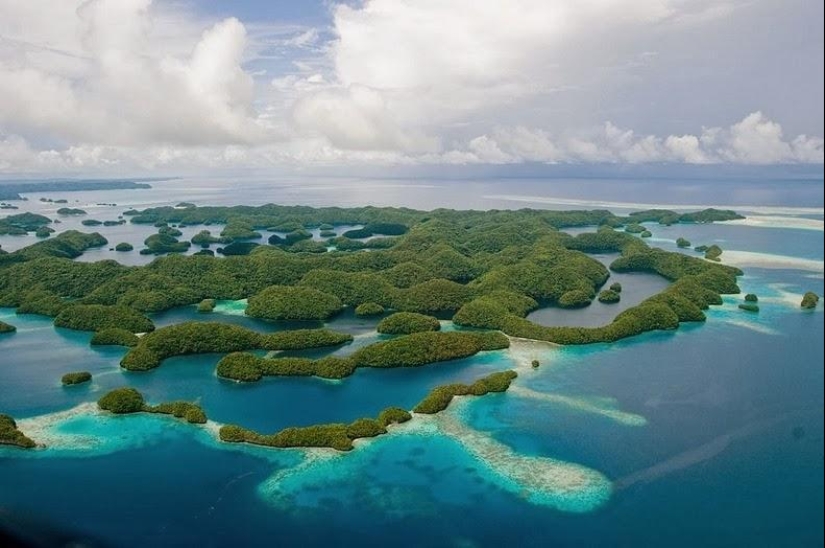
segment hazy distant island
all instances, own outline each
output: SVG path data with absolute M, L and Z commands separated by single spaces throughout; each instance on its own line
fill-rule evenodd
M 159 181 L 168 179 L 144 179 L 140 182 L 135 180 L 99 180 L 90 179 L 86 180 L 70 180 L 36 181 L 29 182 L 23 181 L 0 181 L 0 200 L 23 200 L 22 194 L 40 192 L 64 192 L 98 190 L 117 190 L 150 189 L 151 185 L 144 181 Z M 66 203 L 66 200 L 51 200 L 52 203 Z M 47 198 L 40 201 L 49 201 Z

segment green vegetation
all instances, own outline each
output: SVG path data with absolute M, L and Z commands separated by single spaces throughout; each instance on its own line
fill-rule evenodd
M 750 312 L 759 312 L 759 307 L 757 304 L 751 303 L 743 303 L 738 305 L 738 308 Z
M 676 241 L 677 247 L 682 248 L 690 248 L 692 244 L 691 243 L 691 242 L 686 239 L 682 237 L 678 237 Z
M 652 232 L 648 230 L 644 230 L 640 235 L 641 238 L 649 238 L 653 236 Z
M 515 293 L 503 291 L 497 291 L 483 297 L 478 298 L 464 305 L 453 317 L 453 322 L 458 325 L 489 329 L 501 329 L 504 319 L 510 315 L 514 315 L 518 317 L 523 317 L 530 311 L 538 308 L 538 303 L 531 298 Z
M 29 438 L 18 429 L 15 421 L 11 416 L 4 414 L 0 414 L 0 445 L 7 445 L 16 446 L 22 448 L 32 448 L 36 446 L 35 442 Z
M 374 234 L 398 236 L 396 235 L 402 235 L 408 232 L 408 227 L 403 224 L 398 223 L 378 222 L 372 222 L 366 225 L 364 229 Z
M 378 421 L 384 428 L 392 424 L 400 424 L 411 420 L 412 416 L 408 411 L 398 407 L 389 407 L 381 411 L 378 417 Z
M 216 371 L 219 377 L 225 378 L 242 382 L 256 382 L 264 376 L 317 376 L 322 378 L 335 379 L 345 378 L 353 373 L 356 368 L 355 362 L 348 358 L 329 356 L 316 360 L 304 358 L 261 358 L 249 353 L 235 352 L 228 355 L 221 359 L 217 366 Z
M 709 246 L 705 245 L 699 245 L 701 246 L 697 246 L 693 249 L 697 252 L 704 253 L 709 249 Z
M 606 304 L 612 304 L 620 302 L 620 293 L 608 289 L 600 292 L 598 296 L 599 302 Z
M 388 341 L 374 343 L 358 350 L 349 357 L 328 356 L 317 360 L 296 357 L 274 358 L 262 358 L 247 352 L 233 352 L 222 358 L 217 365 L 216 372 L 219 377 L 244 382 L 255 382 L 266 376 L 315 376 L 332 379 L 340 379 L 351 375 L 357 367 L 414 367 L 471 356 L 481 351 L 503 349 L 509 346 L 509 339 L 499 332 L 422 332 L 401 337 Z
M 46 226 L 40 226 L 35 232 L 35 236 L 38 238 L 47 238 L 56 231 L 50 227 Z
M 321 230 L 318 235 L 322 238 L 334 238 L 338 235 L 337 234 L 334 230 Z
M 744 219 L 744 217 L 731 210 L 718 210 L 713 208 L 709 208 L 704 210 L 690 213 L 680 214 L 670 210 L 655 209 L 631 213 L 629 217 L 637 222 L 658 222 L 659 224 L 668 225 L 680 223 L 710 223 L 712 222 Z
M 340 423 L 334 423 L 297 428 L 288 428 L 271 435 L 263 435 L 235 425 L 224 425 L 219 431 L 219 436 L 222 441 L 234 443 L 241 442 L 272 447 L 327 447 L 342 451 L 348 451 L 353 449 L 352 438 L 347 437 L 347 429 L 348 425 Z
M 158 404 L 154 406 L 148 405 L 144 405 L 142 411 L 150 413 L 163 414 L 171 415 L 177 418 L 184 419 L 187 423 L 194 424 L 205 424 L 207 421 L 207 416 L 201 407 L 196 404 L 184 401 L 175 401 Z
M 217 376 L 241 382 L 257 382 L 263 377 L 262 368 L 259 364 L 260 358 L 252 354 L 239 352 L 235 352 L 229 354 L 221 359 L 217 365 L 216 370 Z
M 42 290 L 35 290 L 24 294 L 16 311 L 17 314 L 36 314 L 48 316 L 57 316 L 60 312 L 67 304 L 65 301 L 53 293 Z
M 115 247 L 115 250 L 119 252 L 128 252 L 133 250 L 134 249 L 133 245 L 127 242 L 120 242 L 122 243 L 118 243 Z
M 342 234 L 342 237 L 352 239 L 362 239 L 371 237 L 374 234 L 370 231 L 362 228 L 363 229 L 353 229 L 346 231 Z
M 711 305 L 723 303 L 719 293 L 739 293 L 736 276 L 742 274 L 738 269 L 711 263 L 683 255 L 644 247 L 626 246 L 622 252 L 622 256 L 611 265 L 611 269 L 622 272 L 633 271 L 654 272 L 674 281 L 666 290 L 621 313 L 608 325 L 594 328 L 572 327 L 543 327 L 512 314 L 496 318 L 495 322 L 501 330 L 512 336 L 551 341 L 561 344 L 585 344 L 599 342 L 610 342 L 656 329 L 675 329 L 680 322 L 704 321 L 705 317 L 701 311 Z
M 142 394 L 134 388 L 128 387 L 113 389 L 98 400 L 98 407 L 102 410 L 109 411 L 116 414 L 127 414 L 140 412 L 144 410 L 145 402 Z
M 358 316 L 364 317 L 367 316 L 375 316 L 383 314 L 385 312 L 385 308 L 381 305 L 377 303 L 373 302 L 367 302 L 359 305 L 355 308 L 354 313 Z
M 343 304 L 337 296 L 307 287 L 271 286 L 249 298 L 246 315 L 258 318 L 274 320 L 325 320 L 341 311 Z
M 254 227 L 249 223 L 237 220 L 231 220 L 220 233 L 221 237 L 229 240 L 230 241 L 248 239 L 258 239 L 262 238 L 262 234 L 254 230 Z
M 436 331 L 440 330 L 440 324 L 437 318 L 412 312 L 397 312 L 381 320 L 376 328 L 378 332 L 384 334 L 409 334 L 419 332 L 432 331 Z
M 758 297 L 757 295 L 752 293 L 747 293 L 744 298 L 746 302 L 751 302 L 755 303 L 758 302 Z
M 610 290 L 616 293 L 621 293 L 622 291 L 622 287 L 621 283 L 617 282 L 613 282 L 609 287 Z
M 216 302 L 215 299 L 203 299 L 198 305 L 196 310 L 200 313 L 209 313 L 213 311 L 216 306 Z
M 351 439 L 374 437 L 384 434 L 388 431 L 386 429 L 377 419 L 367 418 L 360 418 L 349 424 L 346 429 L 346 436 Z
M 249 254 L 260 245 L 254 242 L 236 241 L 238 242 L 233 242 L 224 247 L 217 249 L 217 252 L 226 256 L 241 256 Z
M 309 239 L 305 239 L 297 242 L 287 249 L 289 252 L 296 253 L 327 253 L 327 245 L 326 243 Z
M 173 226 L 162 225 L 164 226 L 159 227 L 158 234 L 163 235 L 170 236 L 176 238 L 180 237 L 183 233 L 178 229 Z
M 11 333 L 15 332 L 16 331 L 16 327 L 10 324 L 0 321 L 0 334 Z
M 84 331 L 97 331 L 109 328 L 118 328 L 137 333 L 149 332 L 154 330 L 154 325 L 149 318 L 129 307 L 118 305 L 98 305 L 70 304 L 63 308 L 54 320 L 55 326 Z
M 130 331 L 120 328 L 105 328 L 95 332 L 91 339 L 90 344 L 94 346 L 114 345 L 130 347 L 138 346 L 139 341 L 139 337 Z
M 539 360 L 535 359 L 534 358 L 531 362 L 531 365 L 534 369 L 539 367 L 540 365 L 540 364 Z
M 714 244 L 708 247 L 705 251 L 705 259 L 716 261 L 720 261 L 720 257 L 723 251 L 719 246 Z
M 506 336 L 495 332 L 437 332 L 431 331 L 411 334 L 387 341 L 374 343 L 358 350 L 350 357 L 358 367 L 379 367 L 383 368 L 400 367 L 415 367 L 433 363 L 469 357 L 481 351 L 507 348 L 510 344 Z
M 299 242 L 303 240 L 311 239 L 312 237 L 311 233 L 302 228 L 293 231 L 289 233 L 284 237 L 286 245 L 292 245 Z
M 0 235 L 20 235 L 35 231 L 42 226 L 52 223 L 52 220 L 42 215 L 27 212 L 25 213 L 15 214 L 0 219 Z
M 412 410 L 416 413 L 429 414 L 435 414 L 447 408 L 455 396 L 471 395 L 480 396 L 493 392 L 503 392 L 508 389 L 512 381 L 518 376 L 514 370 L 494 373 L 476 381 L 470 385 L 457 383 L 439 386 L 435 388 Z
M 56 212 L 58 215 L 69 216 L 84 215 L 88 213 L 84 210 L 77 208 L 60 207 Z
M 592 301 L 592 294 L 590 291 L 582 290 L 573 290 L 564 293 L 558 300 L 558 305 L 563 308 L 579 308 L 589 306 Z
M 212 244 L 227 244 L 231 242 L 231 239 L 226 237 L 214 237 L 209 230 L 203 230 L 195 234 L 191 239 L 191 244 L 203 247 L 207 247 Z
M 103 221 L 102 221 L 95 219 L 85 219 L 80 222 L 84 226 L 99 226 L 103 225 Z
M 140 338 L 139 344 L 127 353 L 121 361 L 121 366 L 127 370 L 142 371 L 158 367 L 164 359 L 174 356 L 205 353 L 224 353 L 255 349 L 274 350 L 292 350 L 340 345 L 351 341 L 353 336 L 322 329 L 306 329 L 263 334 L 235 325 L 216 322 L 187 322 L 161 328 Z
M 268 205 L 264 206 L 160 208 L 128 212 L 131 222 L 158 226 L 157 239 L 175 238 L 172 225 L 224 225 L 258 232 L 271 227 L 289 230 L 290 238 L 280 238 L 275 245 L 258 245 L 247 254 L 222 257 L 170 255 L 158 258 L 144 267 L 126 267 L 110 261 L 86 263 L 68 261 L 90 246 L 106 243 L 100 236 L 65 232 L 13 253 L 0 254 L 0 305 L 56 316 L 70 304 L 122 305 L 143 313 L 159 312 L 178 306 L 194 306 L 206 299 L 250 299 L 250 305 L 271 286 L 313 290 L 354 308 L 369 302 L 394 310 L 454 318 L 455 323 L 470 327 L 505 330 L 508 334 L 569 343 L 606 342 L 652 329 L 673 327 L 681 321 L 703 321 L 703 309 L 718 302 L 721 293 L 736 293 L 737 269 L 650 247 L 644 240 L 614 227 L 653 222 L 704 222 L 731 217 L 725 213 L 706 212 L 687 217 L 660 209 L 620 218 L 604 210 L 563 212 L 539 210 L 501 211 L 469 211 L 439 210 L 428 212 L 394 208 L 316 208 Z M 611 324 L 597 328 L 545 328 L 524 319 L 538 305 L 585 304 L 593 299 L 608 280 L 610 271 L 586 253 L 621 253 L 610 267 L 619 272 L 651 272 L 674 282 L 669 288 L 619 316 Z M 326 244 L 311 241 L 305 228 L 322 226 L 362 226 L 375 234 L 397 231 L 391 238 L 373 238 L 367 242 L 335 237 L 336 250 L 320 253 Z M 291 301 L 273 312 L 263 307 L 263 317 L 322 317 L 331 312 L 313 302 Z M 599 230 L 572 236 L 558 231 L 563 227 L 597 225 Z M 397 229 L 377 228 L 372 224 L 398 225 Z M 366 247 L 370 253 L 356 252 Z
M 304 427 L 290 427 L 270 435 L 264 435 L 236 425 L 224 425 L 219 431 L 219 436 L 222 441 L 232 443 L 247 443 L 277 448 L 300 447 L 324 447 L 344 451 L 352 451 L 354 439 L 374 437 L 387 433 L 387 426 L 407 422 L 412 418 L 411 414 L 402 408 L 390 407 L 381 411 L 377 419 L 369 418 L 360 418 L 348 424 L 342 423 L 323 424 Z
M 631 223 L 633 224 L 628 224 L 625 228 L 625 232 L 633 234 L 641 234 L 646 231 L 645 227 L 641 225 L 636 223 Z
M 105 245 L 109 242 L 98 233 L 86 234 L 72 230 L 61 233 L 47 240 L 41 241 L 10 253 L 0 255 L 0 268 L 18 263 L 22 263 L 43 257 L 67 258 L 72 259 L 79 256 L 88 249 Z M 45 272 L 40 277 L 45 277 L 49 273 Z M 34 289 L 36 284 L 31 284 L 30 289 Z
M 64 386 L 80 384 L 92 381 L 92 376 L 90 372 L 84 371 L 74 372 L 67 373 L 62 376 L 61 381 Z
M 144 255 L 153 254 L 158 255 L 168 253 L 181 253 L 187 251 L 192 244 L 188 241 L 179 241 L 175 235 L 168 233 L 160 232 L 150 236 L 143 241 L 146 247 L 139 252 Z
M 817 306 L 819 300 L 819 296 L 812 292 L 806 292 L 803 297 L 801 304 L 802 309 L 815 309 Z
M 175 401 L 152 405 L 146 404 L 144 397 L 138 390 L 130 387 L 123 387 L 112 390 L 98 400 L 98 407 L 102 410 L 118 414 L 129 414 L 143 412 L 158 414 L 168 414 L 192 424 L 206 424 L 207 416 L 201 407 L 193 403 L 182 401 Z

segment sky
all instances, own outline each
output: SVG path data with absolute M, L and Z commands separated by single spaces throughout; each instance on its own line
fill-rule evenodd
M 708 164 L 823 164 L 823 2 L 816 0 L 423 0 L 303 1 L 273 0 L 0 0 L 0 175 L 197 174 L 217 171 L 334 169 L 343 172 L 365 166 L 426 166 L 454 171 L 462 166 Z

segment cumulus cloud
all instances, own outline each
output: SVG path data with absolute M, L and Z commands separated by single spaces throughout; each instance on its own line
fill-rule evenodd
M 431 151 L 437 147 L 437 140 L 425 137 L 413 128 L 402 129 L 396 122 L 383 95 L 373 89 L 363 86 L 356 85 L 341 89 L 326 89 L 298 101 L 294 110 L 294 120 L 301 129 L 319 134 L 328 138 L 332 145 L 342 149 L 381 150 L 400 150 L 413 153 Z M 306 82 L 312 84 L 311 77 Z
M 311 28 L 291 23 L 200 18 L 196 3 L 143 0 L 0 0 L 0 172 L 80 172 L 176 170 L 318 164 L 613 163 L 823 163 L 823 143 L 820 122 L 795 123 L 762 99 L 764 87 L 744 82 L 726 106 L 702 86 L 745 61 L 758 58 L 749 42 L 743 53 L 708 46 L 714 36 L 726 44 L 737 42 L 731 37 L 765 18 L 771 31 L 785 13 L 811 15 L 811 6 L 773 4 L 766 0 L 452 0 L 369 0 L 332 4 L 329 24 Z M 702 64 L 708 75 L 689 70 L 691 61 L 727 56 L 719 65 Z M 742 120 L 722 128 L 718 120 L 732 120 L 754 110 Z M 794 85 L 793 90 L 820 88 Z M 810 56 L 798 62 L 808 68 Z
M 671 135 L 664 137 L 652 135 L 638 135 L 632 130 L 621 129 L 608 121 L 599 132 L 587 137 L 553 137 L 545 130 L 522 127 L 500 128 L 494 132 L 470 139 L 462 154 L 450 156 L 468 163 L 517 163 L 527 161 L 550 163 L 569 162 L 608 163 L 675 163 L 706 164 L 728 162 L 748 164 L 805 163 L 823 163 L 825 156 L 823 152 L 823 139 L 799 135 L 791 141 L 784 140 L 781 125 L 769 119 L 762 112 L 754 112 L 728 128 L 703 128 L 701 135 Z
M 74 4 L 72 11 L 61 8 L 60 18 L 51 17 L 52 2 L 34 0 L 25 3 L 11 2 L 14 6 L 25 4 L 25 12 L 18 15 L 25 20 L 39 8 L 40 18 L 50 20 L 35 45 L 20 44 L 24 55 L 17 51 L 0 51 L 0 126 L 32 133 L 36 131 L 68 143 L 101 143 L 120 145 L 147 145 L 161 143 L 196 145 L 209 143 L 254 142 L 262 137 L 262 129 L 256 121 L 252 105 L 254 97 L 252 78 L 240 67 L 246 39 L 244 26 L 236 19 L 230 18 L 215 24 L 190 43 L 188 54 L 177 55 L 155 50 L 158 27 L 150 0 L 90 0 L 83 2 L 61 2 L 57 4 Z M 47 60 L 33 63 L 27 53 L 32 49 L 41 51 L 51 38 L 56 44 Z M 63 70 L 52 61 L 54 56 L 78 59 L 71 71 Z M 180 42 L 169 49 L 180 52 Z M 7 23 L 2 30 L 13 34 Z
M 333 68 L 330 81 L 342 88 L 367 88 L 381 95 L 384 113 L 401 129 L 413 128 L 440 137 L 454 132 L 451 128 L 480 124 L 479 119 L 520 117 L 522 122 L 534 119 L 535 110 L 546 111 L 546 103 L 557 103 L 563 94 L 568 102 L 582 89 L 600 87 L 602 80 L 647 63 L 656 57 L 656 52 L 640 49 L 640 35 L 674 33 L 687 24 L 710 20 L 730 14 L 732 1 L 712 2 L 701 0 L 637 0 L 631 3 L 619 0 L 471 0 L 437 1 L 369 0 L 354 6 L 342 4 L 334 9 L 334 29 L 336 36 L 329 51 Z M 302 114 L 306 116 L 308 103 L 329 101 L 325 93 L 301 98 Z M 368 144 L 354 135 L 344 146 L 356 149 Z M 319 109 L 317 114 L 335 117 L 337 113 Z M 340 101 L 356 100 L 344 91 Z M 349 116 L 349 108 L 341 108 L 341 117 Z

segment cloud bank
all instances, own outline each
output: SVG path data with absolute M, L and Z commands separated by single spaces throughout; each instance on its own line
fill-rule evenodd
M 730 33 L 770 22 L 777 36 L 761 36 L 747 45 L 752 51 L 764 41 L 781 45 L 784 25 L 792 25 L 813 47 L 805 62 L 821 57 L 822 29 L 800 30 L 794 17 L 816 17 L 821 8 L 795 0 L 778 7 L 767 1 L 703 0 L 453 0 L 367 0 L 361 3 L 331 5 L 328 22 L 310 27 L 279 21 L 213 20 L 175 2 L 144 0 L 0 0 L 0 173 L 208 170 L 214 168 L 378 164 L 643 163 L 740 164 L 823 163 L 821 123 L 793 116 L 790 136 L 769 116 L 793 104 L 790 87 L 781 101 L 763 100 L 768 85 L 735 90 L 736 104 L 715 103 L 699 90 L 732 71 L 725 54 L 745 65 L 754 55 L 716 49 L 714 40 L 731 40 Z M 819 99 L 796 105 L 797 110 L 821 108 L 821 65 L 799 63 L 810 71 L 811 89 L 794 87 Z M 781 62 L 764 68 L 765 78 L 776 79 Z M 696 62 L 707 67 L 706 74 L 692 72 Z

